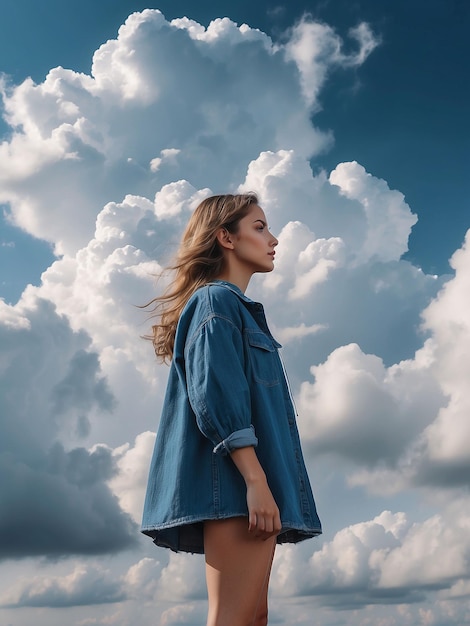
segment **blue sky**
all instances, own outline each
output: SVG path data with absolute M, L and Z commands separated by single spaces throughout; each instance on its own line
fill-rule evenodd
M 352 25 L 362 20 L 368 21 L 381 38 L 381 45 L 369 61 L 355 73 L 333 72 L 319 100 L 323 110 L 316 115 L 316 125 L 334 131 L 335 145 L 314 160 L 313 167 L 331 169 L 339 162 L 355 159 L 376 176 L 386 179 L 391 187 L 400 190 L 419 219 L 410 236 L 410 251 L 406 256 L 428 272 L 443 274 L 449 271 L 448 258 L 461 243 L 470 219 L 468 170 L 470 142 L 468 78 L 469 54 L 466 42 L 470 14 L 468 5 L 462 0 L 430 0 L 379 2 L 374 0 L 303 2 L 294 1 L 285 5 L 275 2 L 199 2 L 163 1 L 156 4 L 123 0 L 69 1 L 3 0 L 0 27 L 0 69 L 16 84 L 29 76 L 40 82 L 52 67 L 61 66 L 87 73 L 90 69 L 92 51 L 113 35 L 129 13 L 149 7 L 160 8 L 168 19 L 188 15 L 205 25 L 216 16 L 227 16 L 239 23 L 246 22 L 277 38 L 306 12 L 331 25 L 343 36 Z M 13 230 L 3 220 L 0 253 L 0 295 L 10 302 L 16 301 L 27 281 L 37 284 L 41 272 L 51 261 L 50 246 Z
M 416 625 L 457 626 L 467 623 L 470 594 L 469 482 L 470 252 L 468 201 L 468 8 L 465 2 L 268 2 L 208 3 L 160 2 L 157 6 L 133 1 L 28 2 L 4 0 L 0 22 L 0 71 L 4 72 L 0 159 L 0 199 L 6 211 L 0 230 L 0 622 L 20 626 L 189 625 L 204 624 L 206 603 L 201 560 L 156 549 L 138 530 L 149 461 L 168 371 L 156 365 L 149 345 L 139 339 L 149 323 L 136 306 L 156 294 L 152 274 L 167 262 L 193 208 L 208 193 L 242 189 L 257 190 L 279 243 L 274 273 L 253 279 L 247 294 L 265 304 L 273 334 L 280 340 L 299 414 L 299 428 L 324 530 L 322 538 L 278 550 L 273 571 L 271 609 L 273 624 L 311 626 L 313 613 L 322 626 Z

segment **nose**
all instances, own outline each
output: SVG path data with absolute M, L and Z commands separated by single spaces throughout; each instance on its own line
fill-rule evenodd
M 276 247 L 278 244 L 279 243 L 277 238 L 271 233 L 270 234 L 272 239 L 271 241 L 271 245 L 274 247 Z

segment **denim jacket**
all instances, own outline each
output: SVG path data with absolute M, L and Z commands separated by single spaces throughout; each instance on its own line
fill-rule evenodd
M 228 454 L 237 447 L 254 446 L 280 512 L 282 529 L 277 539 L 278 543 L 299 541 L 322 533 L 301 450 L 294 409 L 278 350 L 280 346 L 269 332 L 262 305 L 247 298 L 237 286 L 224 281 L 216 280 L 197 290 L 187 303 L 179 319 L 165 399 L 150 469 L 141 531 L 153 538 L 155 544 L 177 551 L 203 553 L 203 520 L 248 516 L 245 481 Z

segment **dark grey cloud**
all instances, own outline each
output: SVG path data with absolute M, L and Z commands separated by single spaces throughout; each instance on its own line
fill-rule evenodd
M 467 489 L 470 485 L 470 459 L 455 459 L 439 460 L 433 459 L 431 460 L 423 456 L 419 460 L 415 473 L 412 478 L 413 484 L 420 487 L 434 486 L 446 489 L 448 488 L 457 489 L 462 487 Z
M 62 458 L 55 468 L 35 464 L 28 465 L 4 454 L 0 456 L 0 471 L 3 479 L 0 488 L 0 559 L 34 556 L 66 556 L 70 554 L 100 554 L 117 551 L 131 546 L 137 539 L 137 530 L 128 515 L 122 512 L 116 499 L 104 482 L 99 470 L 94 478 L 93 471 L 109 464 L 104 459 L 96 460 L 96 454 L 79 449 L 66 453 L 61 451 Z
M 113 407 L 115 402 L 104 378 L 99 376 L 100 367 L 97 353 L 80 350 L 74 354 L 69 363 L 67 371 L 64 377 L 54 388 L 51 395 L 55 413 L 64 413 L 70 406 L 75 410 L 88 411 L 96 404 L 100 409 L 110 411 Z
M 112 411 L 115 401 L 101 372 L 97 355 L 89 347 L 90 341 L 86 333 L 74 333 L 65 318 L 57 315 L 52 304 L 39 300 L 22 312 L 29 321 L 29 328 L 24 325 L 14 329 L 0 324 L 0 477 L 0 559 L 34 556 L 58 557 L 73 554 L 99 554 L 115 552 L 132 546 L 137 540 L 138 532 L 130 517 L 122 511 L 107 482 L 116 472 L 111 451 L 102 445 L 89 450 L 82 447 L 66 449 L 60 439 L 62 432 L 75 424 L 75 436 L 85 434 L 90 428 L 89 411 Z
M 373 605 L 393 605 L 423 603 L 427 598 L 426 592 L 422 590 L 403 588 L 398 589 L 386 590 L 371 589 L 367 591 L 358 588 L 355 592 L 348 591 L 343 593 L 337 590 L 331 590 L 330 593 L 326 593 L 320 597 L 320 602 L 322 606 L 334 609 L 347 610 L 355 610 L 364 608 Z M 430 587 L 429 592 L 435 591 L 435 588 Z

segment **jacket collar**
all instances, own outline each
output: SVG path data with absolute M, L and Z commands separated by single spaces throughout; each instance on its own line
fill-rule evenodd
M 209 285 L 215 284 L 213 285 L 219 285 L 224 287 L 230 290 L 234 293 L 241 299 L 246 302 L 250 304 L 258 304 L 246 296 L 239 287 L 234 284 L 224 280 L 218 279 L 214 279 L 207 283 Z

